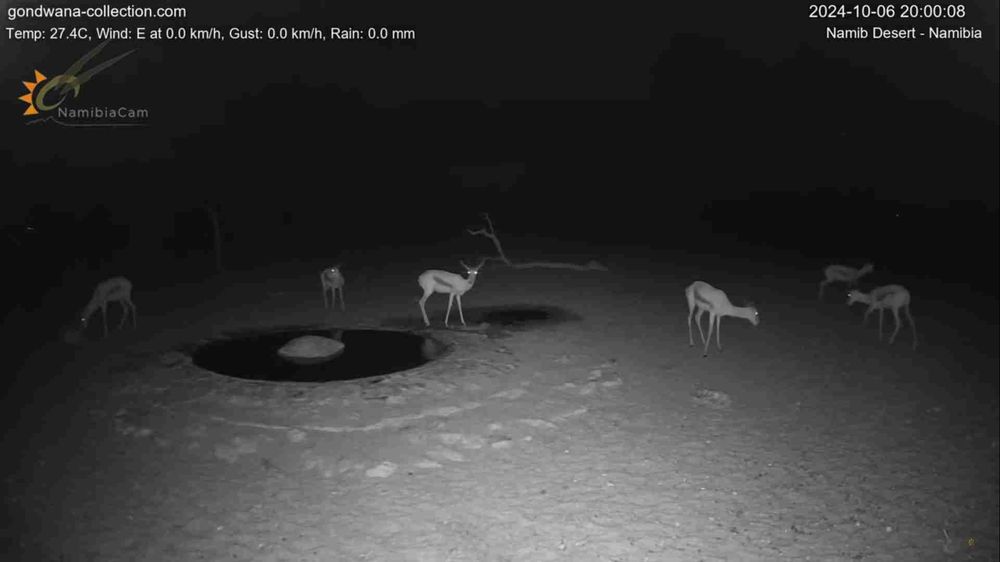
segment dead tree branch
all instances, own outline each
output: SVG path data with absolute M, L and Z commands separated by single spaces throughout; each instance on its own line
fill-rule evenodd
M 515 269 L 545 268 L 562 269 L 567 269 L 579 271 L 608 271 L 608 268 L 595 260 L 591 260 L 585 264 L 577 264 L 561 262 L 531 262 L 513 263 L 509 265 Z
M 500 258 L 493 258 L 503 262 L 508 266 L 515 269 L 548 268 L 557 269 L 567 269 L 579 271 L 607 271 L 606 267 L 595 260 L 591 260 L 585 264 L 577 264 L 561 262 L 549 262 L 545 261 L 537 262 L 525 262 L 517 263 L 511 262 L 504 252 L 500 241 L 496 234 L 494 227 L 488 213 L 483 213 L 483 217 L 487 223 L 487 228 L 471 229 L 466 230 L 472 235 L 478 235 L 486 237 L 492 241 L 498 252 Z
M 481 235 L 490 239 L 496 248 L 500 257 L 499 259 L 509 266 L 514 267 L 514 264 L 508 259 L 503 250 L 501 243 L 495 233 L 494 227 L 488 213 L 483 213 L 483 217 L 487 221 L 488 229 L 482 228 L 474 230 L 468 229 L 466 230 L 472 235 Z

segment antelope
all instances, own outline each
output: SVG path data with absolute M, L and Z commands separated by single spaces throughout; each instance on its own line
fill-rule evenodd
M 862 326 L 866 323 L 868 316 L 876 309 L 879 313 L 879 342 L 882 337 L 883 315 L 885 309 L 891 309 L 895 318 L 895 328 L 889 340 L 891 346 L 901 327 L 901 322 L 899 310 L 903 309 L 910 323 L 913 334 L 913 349 L 917 348 L 917 334 L 914 321 L 910 311 L 911 296 L 909 291 L 901 285 L 888 285 L 874 289 L 867 294 L 857 290 L 851 290 L 848 294 L 847 306 L 849 306 L 857 302 L 867 304 L 868 308 L 863 316 Z
M 686 288 L 685 293 L 689 309 L 688 325 L 689 329 L 689 345 L 694 346 L 693 334 L 691 328 L 691 320 L 694 315 L 704 346 L 703 357 L 707 357 L 712 332 L 714 327 L 717 337 L 717 348 L 722 351 L 720 331 L 722 317 L 729 316 L 746 319 L 755 327 L 760 323 L 758 310 L 751 304 L 744 307 L 736 307 L 732 305 L 726 293 L 702 281 L 696 281 Z M 707 340 L 702 330 L 700 320 L 706 310 L 709 314 L 709 326 Z
M 872 272 L 874 268 L 873 263 L 866 263 L 859 269 L 841 265 L 829 265 L 824 270 L 824 280 L 819 283 L 819 300 L 822 300 L 825 287 L 829 284 L 835 282 L 842 282 L 847 283 L 850 288 L 854 288 L 857 284 L 861 277 Z
M 324 307 L 335 307 L 337 299 L 337 292 L 339 291 L 342 312 L 345 308 L 345 304 L 343 295 L 344 279 L 339 264 L 325 269 L 320 272 L 324 303 Z M 326 297 L 328 292 L 330 293 L 330 298 Z
M 126 277 L 113 277 L 101 282 L 97 285 L 90 300 L 82 310 L 79 321 L 82 328 L 87 329 L 89 319 L 99 307 L 102 313 L 105 338 L 108 334 L 107 309 L 110 302 L 117 302 L 123 307 L 123 313 L 118 329 L 123 327 L 130 312 L 134 329 L 136 325 L 136 308 L 131 299 L 132 284 Z
M 483 259 L 476 267 L 470 267 L 463 262 L 459 263 L 466 271 L 468 277 L 464 278 L 457 274 L 446 271 L 433 269 L 425 271 L 418 276 L 418 284 L 423 290 L 423 295 L 418 301 L 426 327 L 431 325 L 425 309 L 425 302 L 433 293 L 443 293 L 449 296 L 448 306 L 445 318 L 445 326 L 447 326 L 453 301 L 457 300 L 459 313 L 462 325 L 466 326 L 462 309 L 461 296 L 472 289 L 476 281 L 478 273 L 487 260 Z

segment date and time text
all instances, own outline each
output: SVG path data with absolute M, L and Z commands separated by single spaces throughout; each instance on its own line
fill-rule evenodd
M 827 40 L 878 40 L 903 41 L 926 40 L 981 40 L 983 36 L 982 28 L 967 23 L 971 8 L 963 4 L 811 4 L 808 8 L 808 18 L 826 21 L 824 36 Z

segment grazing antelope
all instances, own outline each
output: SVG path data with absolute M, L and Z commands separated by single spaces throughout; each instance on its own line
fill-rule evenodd
M 691 328 L 691 321 L 693 315 L 703 342 L 705 346 L 703 356 L 706 357 L 713 329 L 714 327 L 717 337 L 717 348 L 722 351 L 720 331 L 722 317 L 729 316 L 746 319 L 754 326 L 759 325 L 759 313 L 755 306 L 737 307 L 733 306 L 724 292 L 703 281 L 696 281 L 686 288 L 685 292 L 689 309 L 688 325 L 689 329 L 689 345 L 694 346 L 693 334 Z M 705 311 L 709 311 L 709 326 L 707 340 L 702 330 L 700 320 Z
M 124 277 L 113 277 L 99 283 L 96 287 L 90 300 L 82 310 L 79 321 L 82 328 L 86 329 L 91 315 L 99 308 L 102 313 L 104 328 L 104 336 L 108 336 L 107 309 L 110 302 L 117 302 L 123 307 L 123 313 L 118 329 L 124 326 L 127 316 L 131 313 L 133 328 L 136 328 L 136 308 L 131 299 L 132 283 Z
M 335 307 L 336 302 L 337 292 L 339 291 L 342 312 L 345 308 L 345 304 L 343 295 L 344 279 L 339 265 L 323 269 L 320 274 L 324 301 L 324 307 Z M 328 302 L 327 292 L 331 294 Z
M 849 306 L 857 302 L 867 304 L 868 308 L 863 316 L 862 326 L 866 323 L 868 316 L 876 309 L 879 313 L 879 342 L 882 337 L 883 315 L 885 309 L 891 309 L 895 318 L 895 328 L 889 340 L 890 346 L 900 330 L 901 322 L 899 310 L 903 309 L 910 323 L 913 333 L 913 349 L 917 348 L 917 334 L 914 321 L 910 311 L 910 303 L 911 299 L 910 292 L 904 287 L 900 285 L 888 285 L 874 289 L 867 294 L 854 289 L 848 293 L 847 305 Z
M 448 306 L 445 319 L 445 326 L 447 326 L 453 301 L 457 300 L 460 317 L 463 326 L 466 325 L 462 309 L 461 296 L 473 288 L 479 271 L 487 260 L 483 259 L 477 266 L 471 267 L 460 261 L 468 276 L 464 278 L 457 274 L 441 270 L 426 270 L 418 278 L 418 283 L 423 290 L 423 295 L 419 300 L 419 304 L 423 317 L 426 326 L 431 326 L 425 309 L 425 302 L 433 293 L 444 293 L 449 295 Z
M 825 287 L 829 284 L 835 282 L 840 282 L 847 283 L 850 288 L 854 288 L 857 284 L 861 277 L 872 272 L 874 268 L 873 263 L 866 263 L 859 269 L 841 265 L 829 265 L 824 270 L 824 280 L 819 283 L 819 300 L 822 300 Z

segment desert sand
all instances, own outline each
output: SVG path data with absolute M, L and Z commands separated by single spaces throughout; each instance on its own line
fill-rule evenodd
M 318 324 L 421 329 L 415 265 L 359 274 L 345 267 L 347 310 L 324 309 L 315 273 L 322 264 L 286 265 L 153 293 L 135 287 L 139 323 L 100 339 L 95 331 L 76 346 L 52 339 L 28 358 L 8 398 L 17 404 L 5 437 L 6 561 L 558 561 L 841 560 L 893 561 L 998 560 L 997 326 L 946 297 L 961 288 L 910 281 L 921 347 L 913 351 L 907 325 L 893 346 L 877 341 L 877 321 L 861 327 L 862 307 L 845 307 L 841 287 L 831 286 L 823 303 L 816 301 L 819 268 L 705 269 L 601 254 L 608 271 L 514 270 L 491 262 L 462 302 L 469 329 L 443 327 L 445 296 L 430 299 L 431 334 L 452 345 L 450 353 L 417 369 L 384 377 L 317 384 L 259 382 L 223 376 L 199 369 L 186 352 L 196 343 L 238 328 Z M 699 277 L 727 291 L 734 302 L 753 299 L 760 311 L 760 326 L 730 317 L 722 320 L 722 351 L 689 346 L 684 286 Z M 501 333 L 477 328 L 477 309 L 510 304 L 557 306 L 580 319 Z

